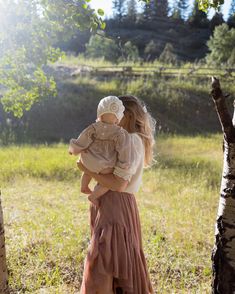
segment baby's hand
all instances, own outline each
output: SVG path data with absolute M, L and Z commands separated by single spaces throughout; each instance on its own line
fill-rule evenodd
M 72 155 L 74 154 L 73 151 L 75 150 L 70 146 L 69 145 L 68 152 L 71 156 Z

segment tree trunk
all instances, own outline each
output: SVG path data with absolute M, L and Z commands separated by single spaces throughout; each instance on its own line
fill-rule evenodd
M 224 160 L 222 177 L 219 204 L 216 224 L 215 229 L 215 243 L 212 254 L 212 266 L 213 270 L 212 289 L 212 293 L 217 294 L 230 294 L 235 293 L 235 129 L 232 123 L 232 119 L 227 108 L 225 98 L 221 90 L 219 82 L 217 79 L 213 79 L 212 86 L 212 96 L 221 125 L 224 136 L 223 146 L 224 156 Z
M 0 294 L 4 294 L 9 293 L 8 284 L 8 276 L 6 264 L 6 259 L 5 240 L 4 232 L 3 213 L 1 203 L 1 190 L 0 193 Z

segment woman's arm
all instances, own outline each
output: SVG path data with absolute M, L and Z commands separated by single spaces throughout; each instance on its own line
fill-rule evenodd
M 77 165 L 80 170 L 88 174 L 103 186 L 111 190 L 121 192 L 125 191 L 126 188 L 128 184 L 128 181 L 124 179 L 113 174 L 104 174 L 106 175 L 94 173 L 89 170 L 83 165 L 81 161 L 80 161 L 76 163 L 78 164 Z

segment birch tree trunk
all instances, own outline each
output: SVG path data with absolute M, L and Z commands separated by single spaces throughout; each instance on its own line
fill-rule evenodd
M 225 98 L 221 90 L 219 80 L 213 78 L 212 85 L 212 96 L 219 119 L 221 124 L 224 137 L 223 143 L 224 159 L 219 204 L 215 230 L 215 242 L 212 254 L 212 266 L 213 270 L 212 289 L 212 293 L 217 294 L 231 294 L 235 293 L 235 129 L 232 123 L 232 119 L 227 108 Z
M 6 264 L 6 257 L 5 242 L 4 229 L 3 214 L 1 202 L 1 190 L 0 193 L 0 294 L 4 294 L 9 293 L 8 284 L 8 276 Z

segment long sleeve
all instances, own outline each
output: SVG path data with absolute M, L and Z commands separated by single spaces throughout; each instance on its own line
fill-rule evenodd
M 130 181 L 132 176 L 134 175 L 137 169 L 141 157 L 140 156 L 139 151 L 143 149 L 138 145 L 143 143 L 138 141 L 136 141 L 134 137 L 134 136 L 125 132 L 119 136 L 117 143 L 117 147 L 116 147 L 118 154 L 118 158 L 116 166 L 114 168 L 114 174 L 126 180 Z
M 77 155 L 89 147 L 89 146 L 93 141 L 93 137 L 95 133 L 95 129 L 92 124 L 85 129 L 82 132 L 77 139 L 71 139 L 70 142 L 69 146 L 69 150 L 72 154 Z

